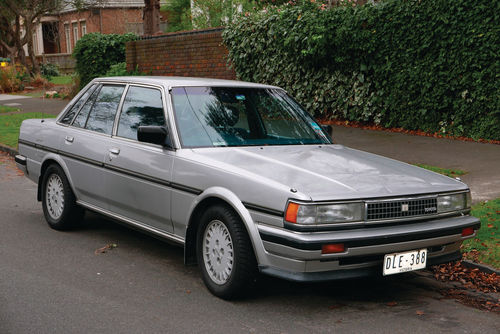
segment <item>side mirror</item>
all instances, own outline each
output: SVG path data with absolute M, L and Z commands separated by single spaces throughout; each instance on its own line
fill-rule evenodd
M 321 126 L 323 130 L 329 137 L 333 139 L 332 137 L 333 135 L 333 129 L 331 125 L 327 124 L 321 124 Z
M 139 141 L 149 143 L 155 144 L 163 146 L 172 147 L 168 133 L 167 127 L 163 126 L 138 126 L 137 136 Z

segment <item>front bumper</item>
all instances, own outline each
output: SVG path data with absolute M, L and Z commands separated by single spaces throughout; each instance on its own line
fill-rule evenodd
M 319 281 L 357 277 L 376 274 L 381 274 L 384 254 L 407 251 L 424 248 L 428 248 L 428 265 L 449 262 L 460 258 L 460 246 L 463 240 L 473 237 L 480 226 L 480 220 L 471 216 L 461 216 L 434 220 L 409 223 L 402 222 L 398 225 L 323 232 L 297 232 L 262 224 L 258 224 L 258 229 L 267 258 L 268 265 L 259 266 L 261 272 L 290 280 L 301 281 Z M 344 243 L 345 251 L 341 253 L 329 254 L 321 254 L 322 245 Z M 463 237 L 462 230 L 469 227 L 474 228 L 474 234 Z

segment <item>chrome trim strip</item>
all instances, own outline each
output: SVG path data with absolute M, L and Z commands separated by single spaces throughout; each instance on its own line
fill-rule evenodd
M 241 203 L 249 210 L 250 210 L 279 217 L 282 218 L 284 217 L 284 212 L 257 205 L 245 202 Z
M 130 176 L 165 186 L 174 189 L 186 192 L 197 195 L 201 194 L 203 190 L 169 181 L 162 179 L 135 172 L 127 169 L 103 163 L 103 162 L 91 159 L 63 151 L 50 149 L 48 147 L 33 143 L 22 140 L 19 141 L 20 144 L 30 146 L 66 157 L 77 160 L 96 166 L 100 167 Z
M 376 203 L 383 202 L 404 201 L 417 200 L 426 199 L 430 199 L 437 198 L 437 196 L 442 194 L 435 193 L 437 194 L 421 195 L 416 196 L 400 197 L 389 198 L 377 199 L 373 199 L 365 200 L 366 203 Z
M 129 89 L 130 85 L 128 83 L 125 87 L 123 92 L 116 112 L 111 135 L 116 137 L 116 133 L 118 128 L 119 117 L 121 116 L 123 104 Z
M 163 231 L 135 220 L 130 219 L 112 212 L 82 201 L 78 200 L 76 203 L 88 209 L 118 220 L 148 232 L 169 240 L 184 245 L 185 241 L 183 238 L 171 233 Z
M 174 189 L 179 190 L 193 194 L 198 195 L 200 195 L 203 191 L 199 189 L 192 187 L 188 186 L 173 182 L 171 182 L 170 185 L 170 187 Z

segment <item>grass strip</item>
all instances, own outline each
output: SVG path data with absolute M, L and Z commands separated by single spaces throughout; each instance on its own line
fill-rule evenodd
M 462 170 L 454 169 L 450 169 L 433 166 L 418 163 L 413 165 L 444 175 L 451 177 L 457 177 L 466 174 L 467 172 Z
M 54 115 L 49 115 L 45 113 L 37 112 L 29 113 L 4 115 L 0 115 L 0 144 L 2 144 L 13 148 L 17 147 L 18 138 L 19 134 L 19 129 L 23 120 L 27 119 L 36 118 L 54 118 Z
M 51 77 L 50 82 L 56 85 L 67 85 L 72 83 L 72 76 L 53 76 L 55 77 Z
M 481 227 L 477 234 L 474 238 L 465 241 L 462 247 L 462 251 L 465 257 L 469 259 L 490 265 L 500 270 L 500 198 L 494 200 L 478 203 L 472 207 L 472 215 L 480 219 L 481 221 Z
M 21 109 L 14 107 L 10 106 L 0 105 L 0 113 L 15 112 L 19 111 Z

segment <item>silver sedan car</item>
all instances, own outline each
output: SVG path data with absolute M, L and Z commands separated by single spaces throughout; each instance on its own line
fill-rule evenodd
M 235 81 L 193 78 L 158 77 L 116 77 L 94 79 L 72 100 L 56 119 L 31 119 L 23 122 L 20 131 L 17 165 L 38 185 L 38 193 L 48 225 L 60 231 L 78 226 L 86 209 L 100 213 L 154 235 L 184 246 L 186 264 L 198 264 L 204 283 L 214 295 L 227 299 L 237 297 L 249 289 L 259 272 L 293 281 L 320 281 L 351 278 L 367 275 L 390 275 L 424 268 L 430 265 L 459 259 L 461 242 L 475 235 L 481 223 L 470 215 L 470 193 L 468 187 L 460 181 L 400 162 L 333 143 L 328 132 L 280 87 Z

